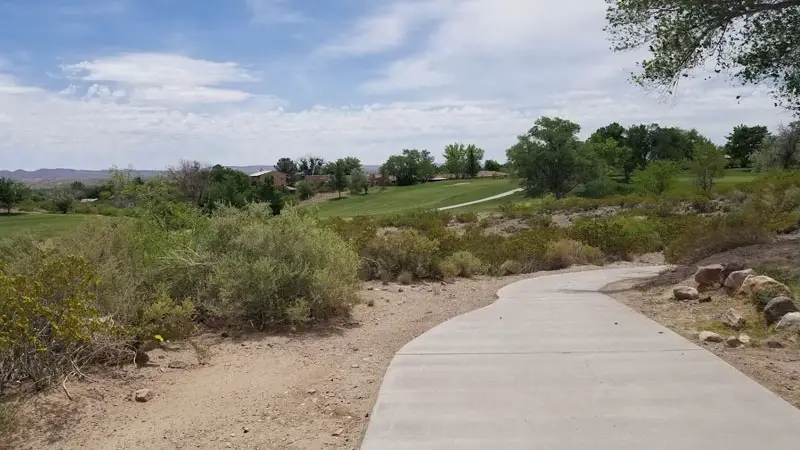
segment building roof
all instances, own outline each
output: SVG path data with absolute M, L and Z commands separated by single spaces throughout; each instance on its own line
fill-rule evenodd
M 266 171 L 261 171 L 248 175 L 251 177 L 257 177 L 274 172 L 276 171 L 268 170 L 264 170 Z

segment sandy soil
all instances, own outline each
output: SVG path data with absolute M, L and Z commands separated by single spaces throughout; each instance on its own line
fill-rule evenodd
M 139 369 L 129 367 L 111 374 L 93 374 L 94 382 L 69 381 L 66 386 L 74 400 L 70 402 L 61 388 L 23 403 L 21 410 L 22 434 L 9 447 L 17 449 L 176 449 L 191 448 L 214 449 L 357 449 L 385 370 L 396 351 L 416 336 L 447 319 L 494 302 L 498 288 L 528 276 L 493 279 L 461 280 L 453 284 L 429 283 L 412 286 L 366 284 L 362 293 L 365 303 L 356 307 L 350 320 L 304 333 L 277 335 L 255 335 L 224 337 L 218 334 L 199 336 L 192 345 L 183 342 L 176 351 L 150 351 L 152 366 Z M 155 396 L 146 403 L 131 401 L 133 391 L 150 388 Z M 189 364 L 187 368 L 169 368 L 177 361 Z
M 729 348 L 724 343 L 703 345 L 704 347 L 800 409 L 800 340 L 795 333 L 778 333 L 764 326 L 762 317 L 744 299 L 730 297 L 720 290 L 705 292 L 701 296 L 711 296 L 711 302 L 678 302 L 672 299 L 671 291 L 676 284 L 695 286 L 692 277 L 697 267 L 677 267 L 644 284 L 629 281 L 612 284 L 603 289 L 611 296 L 689 339 L 697 343 L 698 332 L 706 330 L 719 332 L 724 338 L 738 334 L 719 325 L 718 316 L 729 308 L 734 308 L 748 320 L 748 326 L 742 331 L 753 338 L 753 345 L 737 348 Z M 800 252 L 796 241 L 785 241 L 780 243 L 745 247 L 711 257 L 697 264 L 704 265 L 725 262 L 735 259 L 745 262 L 751 267 L 768 264 L 774 267 L 797 268 L 800 263 Z M 780 349 L 768 348 L 762 342 L 768 339 L 777 339 L 786 346 Z

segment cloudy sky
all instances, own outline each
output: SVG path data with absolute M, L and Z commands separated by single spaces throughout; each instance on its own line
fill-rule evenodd
M 740 123 L 773 125 L 790 120 L 759 88 L 733 86 L 725 80 L 687 82 L 671 98 L 630 85 L 627 76 L 639 54 L 612 54 L 604 35 L 604 0 L 103 0 L 0 0 L 0 169 L 55 167 L 102 169 L 110 167 L 163 168 L 185 158 L 232 165 L 268 164 L 283 156 L 296 157 L 311 153 L 330 159 L 352 155 L 371 165 L 404 148 L 427 148 L 438 156 L 446 142 L 463 141 L 484 147 L 488 157 L 503 159 L 505 149 L 541 115 L 561 116 L 582 124 L 585 134 L 614 120 L 626 124 L 649 122 L 696 128 L 720 144 L 733 126 Z

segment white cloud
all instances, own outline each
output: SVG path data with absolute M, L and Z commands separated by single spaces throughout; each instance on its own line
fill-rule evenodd
M 125 98 L 132 101 L 184 104 L 189 103 L 219 103 L 243 101 L 252 98 L 252 94 L 245 91 L 215 87 L 229 84 L 259 81 L 258 78 L 234 62 L 217 62 L 164 53 L 131 53 L 118 56 L 84 61 L 62 66 L 63 70 L 70 78 L 81 81 L 114 83 L 127 87 L 129 92 L 122 96 L 118 95 L 114 98 Z M 101 85 L 95 84 L 89 88 L 88 96 L 95 97 Z M 105 89 L 113 90 L 106 85 Z
M 410 37 L 411 33 L 427 23 L 445 15 L 453 4 L 453 0 L 407 0 L 409 1 L 391 3 L 382 7 L 375 13 L 361 18 L 352 26 L 352 30 L 340 36 L 334 41 L 322 47 L 318 52 L 318 56 L 328 57 L 361 56 L 379 53 L 399 47 Z
M 254 22 L 262 24 L 297 24 L 306 22 L 310 19 L 300 12 L 292 9 L 288 4 L 287 0 L 246 0 L 246 4 L 252 15 Z
M 140 85 L 203 86 L 240 82 L 256 81 L 258 79 L 234 62 L 215 62 L 178 55 L 158 53 L 130 53 L 114 57 L 83 61 L 75 64 L 64 65 L 63 69 L 76 78 L 88 81 L 112 81 Z

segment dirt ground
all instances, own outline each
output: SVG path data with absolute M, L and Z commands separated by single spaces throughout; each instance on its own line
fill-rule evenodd
M 733 307 L 747 319 L 748 326 L 742 331 L 752 337 L 752 345 L 736 348 L 728 348 L 724 343 L 703 345 L 707 349 L 800 409 L 800 344 L 797 334 L 776 332 L 763 324 L 763 318 L 745 299 L 727 296 L 722 290 L 704 292 L 700 297 L 711 296 L 710 302 L 679 302 L 672 299 L 672 288 L 677 285 L 696 286 L 693 281 L 696 265 L 668 271 L 655 279 L 643 284 L 630 281 L 612 284 L 605 288 L 606 293 L 696 343 L 698 332 L 707 330 L 717 332 L 725 338 L 739 334 L 728 329 L 718 321 L 720 314 Z M 701 266 L 735 260 L 741 261 L 754 268 L 765 267 L 787 271 L 797 271 L 800 266 L 800 249 L 796 240 L 787 240 L 779 243 L 751 246 L 716 255 L 697 264 Z M 763 344 L 766 339 L 778 339 L 785 348 L 769 348 Z
M 498 288 L 532 275 L 496 279 L 483 278 L 444 285 L 438 282 L 407 286 L 367 283 L 361 293 L 365 303 L 356 307 L 351 319 L 304 333 L 276 335 L 267 334 L 224 337 L 219 333 L 203 335 L 173 351 L 155 350 L 150 352 L 152 366 L 137 369 L 130 367 L 108 374 L 91 374 L 95 382 L 70 380 L 65 384 L 74 400 L 69 401 L 61 388 L 21 404 L 20 423 L 24 433 L 5 445 L 15 449 L 218 449 L 223 448 L 284 450 L 357 449 L 384 373 L 394 353 L 408 341 L 449 318 L 494 302 Z M 144 404 L 131 400 L 134 390 L 151 389 L 155 396 Z M 187 368 L 170 368 L 181 363 L 189 364 Z

